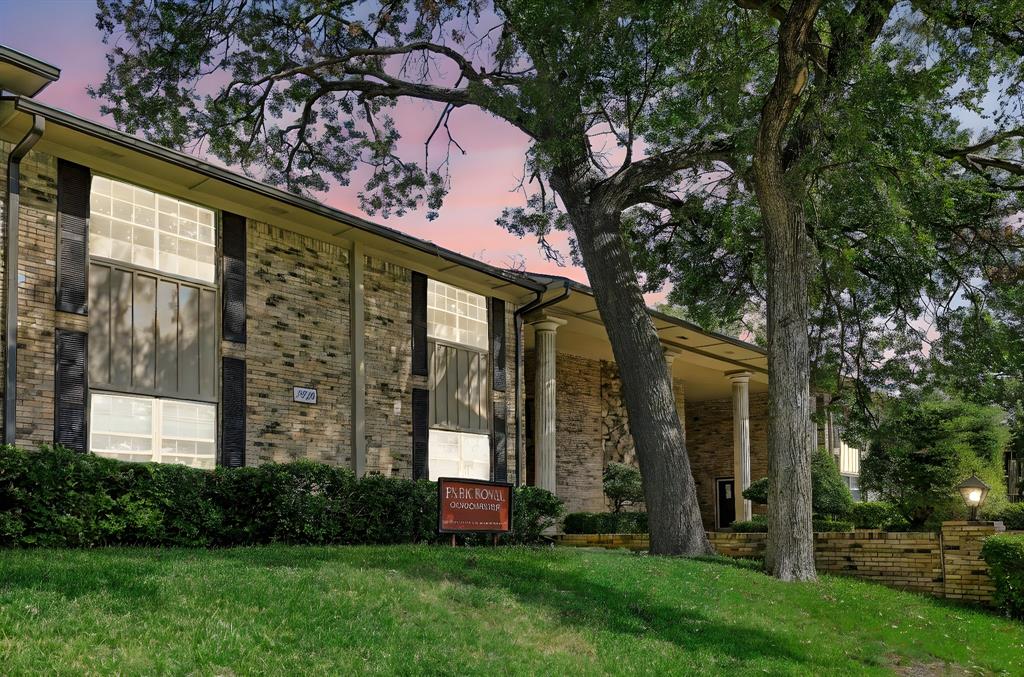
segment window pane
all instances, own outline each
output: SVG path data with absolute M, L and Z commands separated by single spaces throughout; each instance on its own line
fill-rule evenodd
M 90 437 L 90 450 L 98 455 L 125 461 L 152 461 L 181 464 L 202 468 L 214 468 L 216 452 L 216 408 L 213 404 L 100 393 L 93 393 L 91 400 Z
M 465 345 L 484 351 L 488 350 L 488 335 L 486 301 L 486 297 L 429 278 L 428 283 L 427 305 L 428 337 Z
M 96 229 L 96 237 L 90 236 L 90 253 L 95 256 L 110 258 L 169 273 L 187 276 L 211 283 L 215 280 L 214 254 L 215 248 L 214 213 L 210 210 L 119 181 L 100 177 L 94 177 L 91 190 L 91 230 Z M 158 240 L 154 235 L 158 229 L 161 234 Z
M 428 448 L 428 467 L 430 480 L 435 481 L 440 477 L 455 477 L 486 480 L 490 478 L 489 436 L 432 429 L 429 431 Z

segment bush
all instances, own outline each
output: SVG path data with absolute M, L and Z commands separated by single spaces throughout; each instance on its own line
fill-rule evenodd
M 811 468 L 812 490 L 812 508 L 815 515 L 837 517 L 843 517 L 849 514 L 853 504 L 852 496 L 841 475 L 832 454 L 823 448 L 819 448 L 812 458 Z M 744 498 L 760 505 L 766 505 L 768 501 L 768 478 L 762 478 L 753 482 L 742 492 Z
M 1002 521 L 1007 530 L 1024 530 L 1024 503 L 1008 504 L 999 509 L 992 511 L 985 511 L 984 519 L 994 521 Z
M 987 504 L 992 511 L 1007 504 L 1002 461 L 1010 437 L 1002 410 L 961 401 L 930 399 L 919 401 L 902 399 L 889 401 L 882 412 L 882 422 L 876 431 L 861 465 L 861 488 L 893 504 L 913 529 L 935 529 L 945 520 L 961 518 L 968 512 L 954 486 L 975 473 L 991 486 Z
M 53 447 L 32 452 L 4 446 L 0 450 L 0 546 L 31 546 L 84 547 L 110 545 L 182 546 L 227 546 L 272 543 L 309 544 L 381 544 L 437 541 L 437 484 L 371 475 L 357 479 L 350 470 L 306 461 L 241 468 L 219 468 L 209 471 L 156 463 L 127 463 Z M 503 537 L 504 542 L 537 543 L 543 530 L 555 524 L 562 511 L 560 499 L 534 486 L 515 489 L 512 534 Z
M 564 522 L 564 531 L 568 534 L 600 534 L 623 533 L 634 534 L 647 533 L 648 529 L 647 512 L 606 513 L 594 513 L 580 512 L 566 515 Z
M 997 605 L 1012 617 L 1024 619 L 1024 535 L 995 535 L 986 539 L 982 549 L 982 555 L 990 569 L 990 575 L 996 586 L 995 599 Z
M 763 515 L 754 515 L 750 521 L 735 521 L 730 526 L 733 532 L 738 533 L 766 533 L 768 529 L 767 517 Z
M 752 519 L 748 521 L 736 521 L 731 524 L 731 530 L 736 533 L 766 533 L 769 529 L 766 515 L 754 515 Z M 816 532 L 848 532 L 854 529 L 853 523 L 848 521 L 829 518 L 814 518 L 813 523 L 813 530 Z
M 603 489 L 605 496 L 613 502 L 613 512 L 619 513 L 624 506 L 643 502 L 644 498 L 641 474 L 638 468 L 626 464 L 615 462 L 609 462 L 603 473 Z
M 863 529 L 879 529 L 889 531 L 905 530 L 908 526 L 907 522 L 891 503 L 883 501 L 853 503 L 850 518 L 856 528 Z

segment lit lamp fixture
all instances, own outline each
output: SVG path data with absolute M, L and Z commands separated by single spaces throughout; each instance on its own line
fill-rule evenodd
M 985 500 L 990 489 L 988 485 L 975 475 L 972 475 L 969 479 L 962 481 L 957 487 L 965 503 L 970 510 L 971 520 L 976 520 L 978 510 Z

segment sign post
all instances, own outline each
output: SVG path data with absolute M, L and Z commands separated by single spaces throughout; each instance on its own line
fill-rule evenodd
M 496 546 L 499 534 L 511 532 L 512 525 L 512 485 L 508 483 L 492 482 L 471 479 L 449 478 L 438 478 L 439 518 L 438 529 L 439 533 L 450 533 L 454 547 L 456 534 L 461 533 L 492 533 Z

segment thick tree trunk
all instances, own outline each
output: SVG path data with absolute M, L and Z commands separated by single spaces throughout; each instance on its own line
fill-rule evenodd
M 808 335 L 808 291 L 809 245 L 799 176 L 788 177 L 783 157 L 783 140 L 808 78 L 805 49 L 822 0 L 794 0 L 780 25 L 778 45 L 779 60 L 776 78 L 764 102 L 755 145 L 753 163 L 754 181 L 763 222 L 768 275 L 767 305 L 769 366 L 769 467 L 767 569 L 776 577 L 789 581 L 815 580 L 811 485 L 812 423 L 810 401 L 810 361 Z
M 768 302 L 767 306 L 769 365 L 769 453 L 768 536 L 766 566 L 771 574 L 783 580 L 812 580 L 816 579 L 812 519 L 811 474 L 810 470 L 813 432 L 811 414 L 808 328 L 807 265 L 808 245 L 802 208 L 792 208 L 773 188 L 766 188 L 760 201 L 766 232 L 766 253 L 768 264 Z
M 628 251 L 619 227 L 620 209 L 589 205 L 573 207 L 567 204 L 583 260 L 620 373 L 631 432 L 635 443 L 643 481 L 650 533 L 651 554 L 699 556 L 714 553 L 703 527 L 693 479 L 669 374 L 661 345 L 646 307 Z

